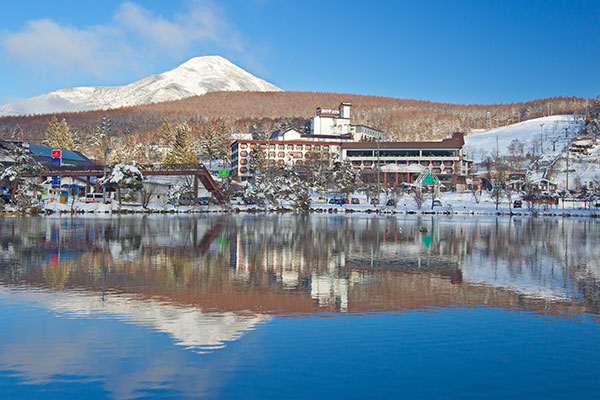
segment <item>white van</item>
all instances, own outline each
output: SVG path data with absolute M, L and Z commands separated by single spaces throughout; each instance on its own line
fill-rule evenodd
M 88 203 L 102 203 L 104 199 L 104 194 L 102 193 L 88 193 L 85 198 L 85 202 Z M 107 192 L 106 197 L 106 204 L 108 204 L 111 202 L 109 194 Z

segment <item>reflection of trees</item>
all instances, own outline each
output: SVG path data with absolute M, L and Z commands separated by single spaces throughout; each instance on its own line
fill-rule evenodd
M 167 296 L 191 297 L 200 294 L 254 293 L 258 296 L 296 292 L 305 296 L 315 279 L 332 279 L 332 287 L 344 281 L 349 295 L 357 295 L 371 283 L 378 282 L 374 287 L 404 287 L 418 284 L 418 274 L 433 274 L 420 284 L 432 300 L 440 278 L 454 285 L 462 284 L 466 262 L 494 277 L 494 271 L 502 266 L 512 278 L 550 279 L 550 285 L 565 284 L 570 295 L 580 298 L 593 308 L 598 309 L 598 260 L 596 246 L 598 235 L 598 224 L 569 220 L 518 219 L 462 219 L 327 215 L 295 216 L 289 214 L 241 215 L 88 219 L 84 218 L 63 219 L 17 218 L 1 222 L 0 246 L 2 250 L 0 280 L 14 283 L 22 281 L 59 288 L 84 287 Z M 60 251 L 60 265 L 49 265 L 48 254 Z M 392 284 L 381 280 L 401 279 Z M 461 291 L 451 291 L 456 296 L 462 296 Z

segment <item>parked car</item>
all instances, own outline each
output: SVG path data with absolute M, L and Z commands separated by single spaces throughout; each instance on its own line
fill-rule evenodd
M 437 206 L 441 207 L 442 206 L 442 202 L 441 201 L 436 199 L 435 201 L 434 199 L 432 205 L 433 207 Z
M 230 200 L 230 204 L 235 205 L 245 205 L 244 199 L 243 196 L 232 196 Z
M 396 205 L 396 204 L 395 200 L 391 199 L 390 199 L 386 202 L 386 206 L 390 206 L 395 207 Z
M 329 200 L 329 204 L 332 204 L 343 205 L 348 203 L 348 200 L 346 199 L 339 199 L 333 198 Z
M 246 197 L 244 197 L 243 200 L 245 205 L 254 205 L 256 204 L 254 200 L 250 198 Z
M 324 197 L 319 197 L 317 201 L 319 204 L 323 204 L 327 203 L 327 199 Z
M 351 200 L 351 204 L 360 204 L 360 200 L 357 198 L 352 198 Z
M 520 200 L 515 200 L 513 203 L 513 208 L 522 208 L 522 201 Z
M 85 197 L 85 202 L 88 203 L 102 203 L 104 200 L 107 204 L 111 203 L 111 201 L 109 193 L 106 193 L 106 198 L 103 193 L 87 193 Z
M 201 205 L 209 205 L 209 199 L 201 197 L 199 198 L 198 199 L 198 204 Z

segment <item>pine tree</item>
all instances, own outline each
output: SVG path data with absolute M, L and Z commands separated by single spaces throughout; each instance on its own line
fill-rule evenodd
M 177 126 L 174 131 L 174 137 L 171 146 L 171 148 L 165 159 L 165 163 L 170 164 L 198 164 L 198 158 L 194 149 L 188 138 L 190 129 L 187 123 L 184 123 Z
M 219 146 L 217 134 L 214 129 L 213 126 L 209 126 L 205 132 L 203 136 L 200 141 L 201 152 L 204 157 L 208 158 L 209 164 L 209 169 L 212 169 L 212 161 L 219 152 Z
M 216 134 L 217 155 L 224 166 L 230 160 L 231 148 L 231 136 L 224 122 L 222 122 Z
M 170 144 L 174 138 L 174 129 L 170 122 L 168 118 L 164 118 L 162 125 L 159 128 L 157 133 L 158 137 L 160 143 Z
M 59 123 L 55 115 L 50 120 L 48 127 L 46 131 L 45 137 L 43 144 L 49 147 L 60 149 L 73 150 L 75 149 L 75 144 L 69 127 L 64 117 L 60 123 Z
M 257 143 L 250 153 L 249 167 L 251 172 L 256 173 L 261 173 L 265 172 L 266 162 L 266 158 L 265 151 L 262 144 Z

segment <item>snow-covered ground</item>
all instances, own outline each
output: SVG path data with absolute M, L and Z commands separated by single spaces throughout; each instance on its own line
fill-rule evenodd
M 525 153 L 532 153 L 535 144 L 535 154 L 543 153 L 549 159 L 555 158 L 565 147 L 569 141 L 583 126 L 584 122 L 582 116 L 566 115 L 556 115 L 534 119 L 503 127 L 473 132 L 465 137 L 464 153 L 475 162 L 479 162 L 490 156 L 495 157 L 497 152 L 499 157 L 516 155 L 509 152 L 508 148 L 511 142 L 516 139 L 523 143 Z
M 496 211 L 495 200 L 490 193 L 483 191 L 477 201 L 472 192 L 458 193 L 442 193 L 435 199 L 441 201 L 441 206 L 432 207 L 433 200 L 431 194 L 427 194 L 420 210 L 411 194 L 404 194 L 396 197 L 396 205 L 387 205 L 392 195 L 381 194 L 379 205 L 375 206 L 369 203 L 364 193 L 354 193 L 349 199 L 357 199 L 359 203 L 339 205 L 329 203 L 330 199 L 336 198 L 335 194 L 325 194 L 325 202 L 319 201 L 320 195 L 316 193 L 311 196 L 311 211 L 340 213 L 351 212 L 370 212 L 424 214 L 464 214 L 485 215 L 508 214 L 510 211 L 524 215 L 530 215 L 526 202 L 522 201 L 522 208 L 511 208 L 506 198 L 502 198 Z M 60 213 L 81 212 L 102 215 L 125 212 L 144 213 L 151 212 L 202 213 L 207 212 L 270 211 L 253 205 L 226 205 L 175 206 L 170 204 L 150 203 L 147 208 L 143 208 L 138 204 L 129 204 L 125 203 L 120 206 L 115 200 L 111 204 L 93 203 L 86 203 L 84 198 L 71 203 L 63 204 L 55 202 L 44 204 L 43 209 L 48 212 Z M 561 202 L 558 206 L 545 206 L 539 205 L 535 208 L 539 215 L 555 216 L 560 215 L 587 217 L 600 215 L 600 209 L 588 204 L 586 209 L 583 202 L 568 202 L 563 206 Z M 282 209 L 293 210 L 293 206 L 290 202 L 281 204 Z M 4 212 L 12 212 L 16 210 L 14 206 L 6 206 Z M 516 192 L 510 201 L 521 200 Z

